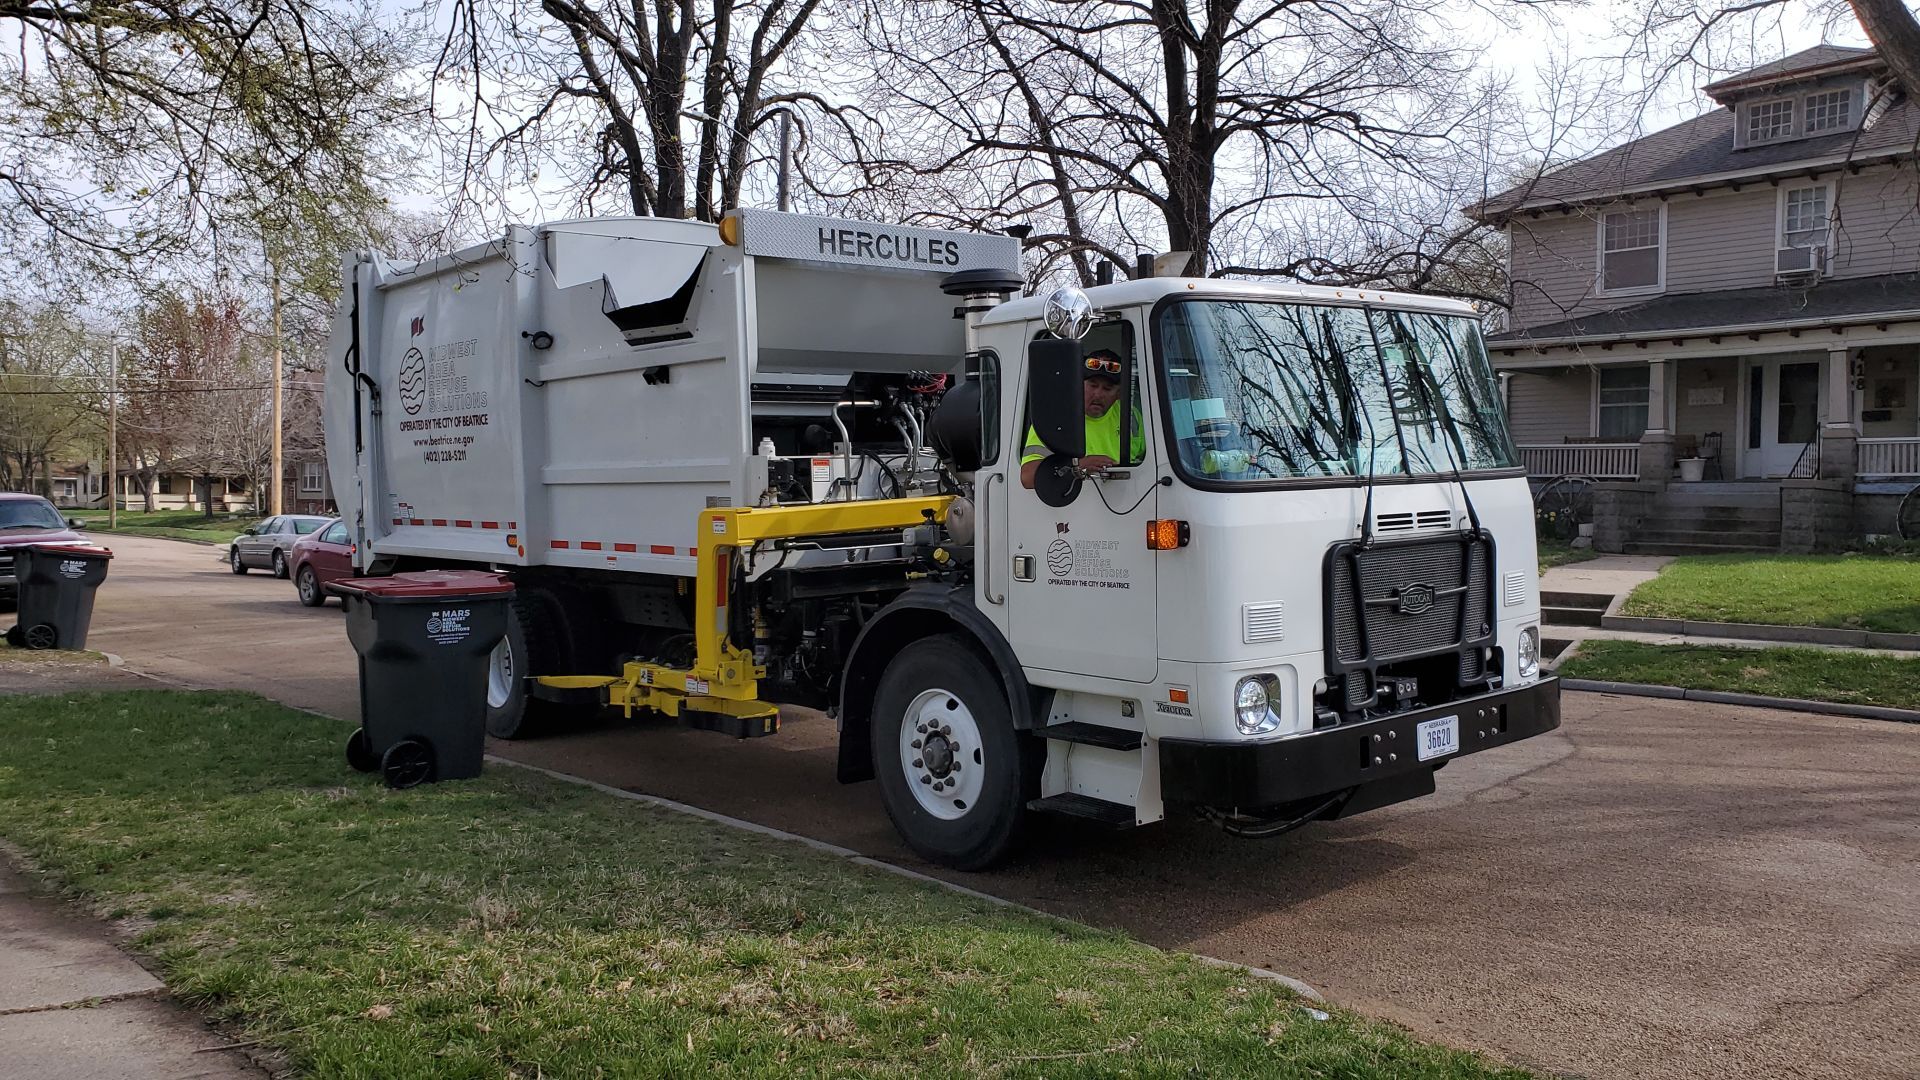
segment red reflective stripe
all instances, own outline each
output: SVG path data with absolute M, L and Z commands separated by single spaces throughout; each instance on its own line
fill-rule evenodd
M 472 528 L 472 521 L 465 519 L 454 519 L 454 527 L 465 528 Z
M 409 524 L 412 526 L 423 526 L 427 523 L 422 519 L 410 519 Z
M 403 519 L 399 518 L 392 518 L 392 525 L 399 526 L 403 524 Z
M 630 553 L 637 553 L 637 545 L 630 543 L 615 543 L 614 547 L 617 552 Z
M 579 544 L 580 550 L 591 551 L 598 551 L 602 550 L 602 543 L 595 541 L 584 541 Z
M 650 545 L 650 553 L 657 555 L 672 555 L 676 554 L 676 550 L 673 546 L 659 545 Z
M 688 548 L 685 553 L 689 556 L 693 556 L 697 557 L 698 552 L 696 548 Z
M 517 522 L 509 521 L 507 525 L 507 529 L 517 529 Z
M 729 588 L 729 552 L 723 551 L 718 554 L 717 566 L 715 607 L 724 608 L 727 603 Z
M 553 540 L 549 542 L 551 547 L 557 549 L 565 549 L 569 547 L 569 542 L 564 540 Z
M 432 519 L 431 524 L 435 527 L 445 527 L 449 524 L 447 519 Z
M 499 522 L 495 521 L 482 521 L 479 528 L 490 530 L 497 530 L 499 527 Z

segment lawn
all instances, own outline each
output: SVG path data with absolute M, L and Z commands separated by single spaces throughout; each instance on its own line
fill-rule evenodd
M 1633 590 L 1622 612 L 1628 616 L 1827 627 L 1920 634 L 1920 558 L 1894 555 L 1719 555 L 1681 557 L 1662 569 L 1656 579 Z
M 347 769 L 339 753 L 348 727 L 238 693 L 139 692 L 0 699 L 0 834 L 78 898 L 127 927 L 179 996 L 283 1057 L 299 1074 L 323 1076 L 975 1076 L 1524 1077 L 1473 1055 L 1418 1043 L 1396 1028 L 1337 1010 L 1321 1021 L 1281 986 L 1102 932 L 998 907 L 782 842 L 501 766 L 479 779 L 395 792 Z
M 1555 541 L 1542 539 L 1537 541 L 1538 547 L 1538 564 L 1541 571 L 1558 566 L 1586 561 L 1596 558 L 1598 553 L 1590 547 L 1577 548 Z
M 1658 645 L 1626 641 L 1589 640 L 1581 645 L 1577 654 L 1559 663 L 1556 673 L 1564 677 L 1671 686 L 1843 703 L 1920 709 L 1920 661 L 1855 651 L 1787 647 L 1759 649 L 1693 645 Z
M 209 519 L 203 511 L 181 509 L 149 512 L 121 511 L 112 532 L 138 535 L 228 544 L 246 528 L 262 519 L 257 515 L 217 514 Z M 89 531 L 107 532 L 107 514 L 95 511 L 82 518 Z

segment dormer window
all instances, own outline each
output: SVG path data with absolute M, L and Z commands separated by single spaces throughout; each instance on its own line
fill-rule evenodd
M 1757 102 L 1747 107 L 1746 141 L 1749 145 L 1789 138 L 1794 135 L 1795 100 L 1789 98 L 1770 101 Z
M 1812 94 L 1806 98 L 1805 129 L 1808 135 L 1831 131 L 1841 131 L 1851 127 L 1853 96 L 1852 88 L 1847 88 Z

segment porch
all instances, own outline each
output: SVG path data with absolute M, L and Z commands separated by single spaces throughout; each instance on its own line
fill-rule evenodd
M 1799 338 L 1780 335 L 1733 354 L 1708 349 L 1722 339 L 1571 350 L 1539 350 L 1565 357 L 1557 368 L 1532 360 L 1500 365 L 1521 459 L 1537 489 L 1560 477 L 1580 477 L 1593 485 L 1594 544 L 1601 550 L 1823 550 L 1844 546 L 1865 535 L 1894 533 L 1898 501 L 1920 482 L 1920 340 L 1839 341 L 1811 350 Z

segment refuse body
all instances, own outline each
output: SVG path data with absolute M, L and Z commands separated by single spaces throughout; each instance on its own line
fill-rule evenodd
M 15 648 L 84 650 L 86 646 L 96 588 L 105 579 L 112 551 L 92 545 L 36 544 L 13 548 L 18 585 L 17 624 L 7 631 L 6 638 Z
M 362 727 L 348 740 L 348 764 L 362 772 L 379 771 L 391 788 L 408 788 L 425 782 L 476 777 L 482 769 L 491 662 L 504 637 L 514 586 L 503 574 L 472 570 L 435 570 L 335 581 L 327 587 L 347 601 L 348 636 L 359 656 Z

